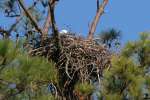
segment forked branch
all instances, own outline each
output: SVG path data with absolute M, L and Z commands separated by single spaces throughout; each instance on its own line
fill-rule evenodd
M 103 0 L 102 4 L 99 5 L 99 0 L 97 0 L 97 12 L 96 12 L 96 15 L 90 27 L 90 29 L 89 29 L 88 38 L 89 40 L 92 40 L 98 23 L 99 22 L 100 18 L 103 14 L 104 13 L 104 10 L 106 6 L 108 4 L 108 0 Z M 98 5 L 99 5 L 99 6 Z
M 48 13 L 47 18 L 46 18 L 43 29 L 43 33 L 44 35 L 42 36 L 47 37 L 48 33 L 50 27 L 52 27 L 51 14 L 50 10 L 49 8 Z M 58 0 L 52 0 L 48 1 L 50 2 L 52 8 L 55 9 L 55 5 L 57 1 L 58 3 Z

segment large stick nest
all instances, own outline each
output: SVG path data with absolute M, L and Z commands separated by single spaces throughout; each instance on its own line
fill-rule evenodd
M 61 70 L 61 75 L 67 77 L 67 80 L 71 80 L 69 81 L 76 79 L 82 82 L 92 80 L 98 80 L 99 76 L 102 75 L 103 69 L 104 69 L 110 65 L 110 54 L 106 48 L 105 47 L 98 44 L 94 41 L 90 41 L 75 35 L 71 34 L 62 34 L 64 35 L 60 35 L 61 47 L 61 49 L 57 64 L 58 65 L 58 69 Z M 33 56 L 44 56 L 50 60 L 51 60 L 52 57 L 53 59 L 55 47 L 53 40 L 53 38 L 48 38 L 45 42 L 43 46 L 30 50 L 29 54 Z

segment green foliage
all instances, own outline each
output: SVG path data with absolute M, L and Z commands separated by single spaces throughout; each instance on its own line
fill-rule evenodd
M 150 86 L 150 77 L 148 76 L 144 77 L 146 78 L 146 84 Z
M 2 73 L 2 76 L 3 78 L 8 80 L 12 82 L 18 82 L 14 80 L 24 80 L 26 79 L 29 84 L 32 81 L 40 80 L 50 82 L 57 82 L 57 72 L 54 67 L 54 64 L 50 63 L 44 59 L 36 57 L 29 58 L 28 56 L 23 56 L 21 55 L 17 57 L 16 58 L 13 63 L 14 64 L 11 64 L 7 67 L 6 67 Z
M 112 60 L 112 67 L 108 72 L 107 69 L 104 73 L 103 87 L 104 95 L 106 95 L 106 97 L 110 95 L 119 96 L 122 98 L 124 97 L 125 92 L 129 92 L 133 97 L 139 96 L 139 94 L 142 88 L 142 86 L 144 83 L 144 79 L 141 74 L 142 72 L 142 70 L 135 65 L 133 64 L 132 60 L 124 57 L 114 57 Z
M 84 83 L 77 83 L 75 86 L 75 90 L 79 92 L 83 95 L 89 95 L 89 94 L 93 93 L 94 90 L 94 86 L 93 85 L 86 82 Z
M 0 40 L 0 61 L 3 61 L 5 59 L 5 64 L 6 63 L 11 62 L 15 57 L 18 52 L 19 52 L 17 48 L 16 49 L 14 44 L 12 44 L 14 43 L 7 40 Z M 6 58 L 7 58 L 7 59 L 6 60 Z M 2 63 L 0 63 L 0 64 L 1 64 Z M 4 63 L 4 62 L 3 62 L 3 63 Z
M 20 48 L 21 44 L 17 45 L 15 45 L 13 41 L 5 40 L 0 40 L 0 99 L 6 97 L 11 100 L 30 100 L 28 99 L 37 100 L 53 100 L 57 99 L 51 95 L 56 93 L 49 92 L 47 88 L 50 83 L 57 84 L 59 80 L 58 75 L 58 71 L 55 67 L 55 64 L 51 61 L 46 60 L 45 58 L 39 57 L 33 57 L 26 55 L 26 53 Z M 103 77 L 101 89 L 101 95 L 100 93 L 101 98 L 108 100 L 120 100 L 124 99 L 131 100 L 141 100 L 145 98 L 148 98 L 150 94 L 150 73 L 149 69 L 150 65 L 150 37 L 148 33 L 141 33 L 140 39 L 136 41 L 130 42 L 128 42 L 122 50 L 121 54 L 119 55 L 112 56 L 111 63 L 111 67 L 109 70 L 105 70 L 103 74 L 104 77 Z M 89 95 L 93 93 L 95 89 L 93 85 L 86 82 L 82 83 L 78 82 L 75 86 L 75 91 L 79 93 L 84 96 L 85 96 Z M 57 91 L 52 91 L 55 92 Z
M 119 40 L 121 36 L 121 32 L 116 30 L 117 29 L 112 29 L 114 28 L 107 30 L 108 31 L 104 31 L 100 34 L 99 38 L 100 36 L 100 43 L 101 41 L 104 45 L 105 44 L 110 48 L 114 46 L 118 47 L 116 46 L 120 45 L 120 41 Z
M 40 97 L 37 97 L 37 99 L 35 99 L 35 100 L 57 100 L 52 95 L 40 96 Z M 34 100 L 34 99 L 33 99 Z
M 132 58 L 137 62 L 135 63 L 139 63 L 140 66 L 144 67 L 148 66 L 146 67 L 150 66 L 150 52 L 149 54 L 150 50 L 150 34 L 148 33 L 141 33 L 140 36 L 140 40 L 131 42 L 128 42 L 124 49 L 122 51 L 122 56 L 130 57 L 134 57 Z
M 21 49 L 17 48 L 13 43 L 14 42 L 6 40 L 2 41 L 1 39 L 0 44 L 0 79 L 4 81 L 2 83 L 0 80 L 0 88 L 4 90 L 2 91 L 0 91 L 0 94 L 6 94 L 4 95 L 10 94 L 8 95 L 14 94 L 19 91 L 22 90 L 22 97 L 23 95 L 23 94 L 28 93 L 35 94 L 41 92 L 41 93 L 42 94 L 37 96 L 43 96 L 38 98 L 46 98 L 42 100 L 50 100 L 51 96 L 46 96 L 44 97 L 42 90 L 45 86 L 47 87 L 49 83 L 52 83 L 57 84 L 58 80 L 57 73 L 57 71 L 53 62 L 50 62 L 43 58 L 39 57 L 31 57 L 22 52 Z M 17 85 L 14 87 L 9 87 L 9 85 L 13 85 L 11 84 Z
M 108 100 L 122 100 L 123 99 L 120 94 L 107 94 L 109 95 L 105 95 L 105 99 Z
M 142 100 L 146 97 L 144 97 L 145 93 L 149 95 L 150 93 L 149 89 L 150 83 L 150 76 L 149 72 L 150 62 L 149 58 L 150 56 L 149 54 L 150 50 L 150 37 L 149 33 L 141 33 L 140 40 L 132 42 L 128 42 L 125 47 L 122 51 L 120 55 L 114 56 L 113 56 L 111 61 L 112 65 L 110 69 L 104 71 L 104 77 L 102 81 L 102 88 L 101 90 L 102 98 L 106 98 L 106 100 L 120 100 L 124 99 L 131 100 Z M 148 89 L 149 92 L 148 93 L 144 92 Z

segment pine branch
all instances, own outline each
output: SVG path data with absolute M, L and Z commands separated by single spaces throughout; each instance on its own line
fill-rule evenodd
M 95 32 L 96 28 L 101 16 L 103 15 L 104 11 L 104 9 L 108 3 L 108 0 L 103 0 L 103 3 L 100 5 L 98 4 L 99 2 L 99 0 L 97 0 L 97 11 L 96 15 L 90 27 L 89 34 L 88 35 L 88 39 L 91 40 L 92 40 Z M 99 8 L 98 6 L 99 5 Z

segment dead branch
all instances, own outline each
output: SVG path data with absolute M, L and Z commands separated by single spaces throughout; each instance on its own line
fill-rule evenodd
M 100 18 L 104 12 L 104 9 L 108 3 L 108 0 L 103 0 L 103 3 L 100 5 L 98 4 L 99 2 L 99 0 L 97 0 L 97 4 L 98 5 L 100 6 L 97 6 L 97 11 L 96 15 L 90 27 L 88 37 L 89 40 L 92 40 L 96 29 L 98 23 L 100 19 Z
M 97 13 L 99 9 L 99 0 L 97 0 Z
M 20 21 L 22 20 L 25 13 L 22 12 L 19 17 L 16 17 L 16 22 L 12 24 L 9 30 L 7 31 L 10 33 L 14 30 Z M 32 6 L 27 9 L 28 10 L 33 9 L 40 0 L 37 0 L 37 1 L 32 4 L 34 5 L 30 5 Z
M 52 1 L 52 3 L 50 2 L 48 3 L 49 7 L 50 15 L 52 27 L 53 35 L 57 37 L 59 37 L 58 31 L 56 25 L 55 17 L 54 12 L 54 6 Z M 54 1 L 56 0 L 51 0 Z
M 47 37 L 48 32 L 50 27 L 51 27 L 51 18 L 50 11 L 48 11 L 48 14 L 44 24 L 43 30 L 43 34 L 45 34 L 42 36 Z
M 50 27 L 52 26 L 51 15 L 50 9 L 49 8 L 48 13 L 47 18 L 46 18 L 43 29 L 43 33 L 44 35 L 42 36 L 47 37 L 48 32 Z M 55 2 L 59 1 L 57 0 L 51 0 L 49 1 L 50 3 L 52 8 L 55 9 L 55 5 L 56 3 Z
M 51 17 L 52 30 L 53 34 L 52 33 L 53 39 L 53 41 L 55 45 L 55 49 L 56 47 L 55 51 L 54 56 L 55 54 L 54 58 L 57 63 L 58 61 L 58 59 L 60 51 L 61 46 L 59 33 L 57 28 L 55 19 L 54 10 L 54 3 L 52 2 L 53 3 L 49 2 L 48 3 L 49 9 Z M 56 1 L 54 0 L 53 0 L 54 2 Z
M 35 19 L 34 19 L 30 13 L 24 5 L 22 1 L 23 0 L 18 0 L 19 4 L 25 13 L 27 17 L 28 17 L 35 28 L 39 33 L 41 33 L 42 36 L 43 34 L 43 33 L 39 26 L 38 25 L 38 24 Z

